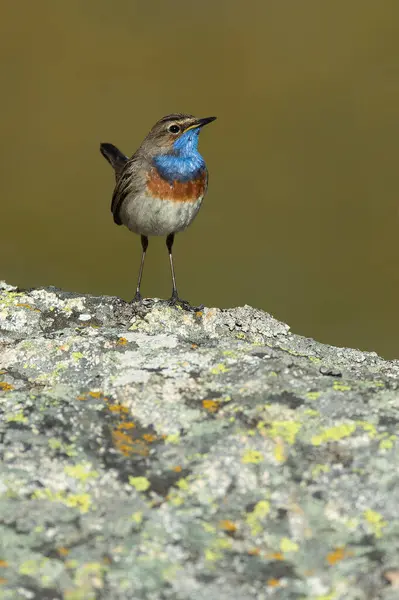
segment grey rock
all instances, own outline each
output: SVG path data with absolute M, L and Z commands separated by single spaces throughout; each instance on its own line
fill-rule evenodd
M 399 415 L 399 362 L 383 360 L 374 353 L 331 347 L 291 333 L 288 326 L 249 306 L 227 310 L 205 308 L 196 314 L 170 307 L 158 300 L 131 306 L 118 299 L 68 293 L 52 288 L 22 291 L 2 283 L 0 293 L 0 598 L 67 599 L 229 600 L 254 599 L 385 600 L 399 598 L 399 452 L 397 443 Z

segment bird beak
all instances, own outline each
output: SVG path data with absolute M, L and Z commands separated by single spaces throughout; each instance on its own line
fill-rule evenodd
M 214 117 L 210 117 L 198 119 L 192 124 L 185 129 L 185 131 L 186 131 L 197 128 L 201 128 L 209 123 L 210 123 L 215 120 L 216 120 L 216 117 L 212 116 Z

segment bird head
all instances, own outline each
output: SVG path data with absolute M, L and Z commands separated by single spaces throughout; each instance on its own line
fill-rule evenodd
M 144 141 L 142 146 L 144 151 L 150 155 L 161 154 L 165 154 L 186 155 L 197 151 L 198 137 L 202 127 L 216 119 L 216 117 L 199 118 L 186 114 L 177 113 L 168 115 L 159 120 L 153 127 Z

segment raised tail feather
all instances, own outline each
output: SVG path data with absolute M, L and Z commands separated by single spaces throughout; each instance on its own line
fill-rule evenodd
M 115 171 L 116 178 L 118 178 L 122 171 L 127 161 L 128 161 L 128 157 L 123 154 L 118 148 L 113 145 L 109 143 L 100 143 L 100 150 L 102 154 L 111 165 Z

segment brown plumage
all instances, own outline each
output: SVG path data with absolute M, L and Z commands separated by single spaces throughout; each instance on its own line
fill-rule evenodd
M 199 197 L 204 196 L 207 185 L 207 175 L 206 171 L 201 172 L 196 179 L 181 182 L 176 180 L 169 182 L 162 178 L 157 170 L 153 167 L 148 174 L 147 179 L 147 188 L 152 195 L 162 200 L 169 200 L 173 202 L 195 202 Z

